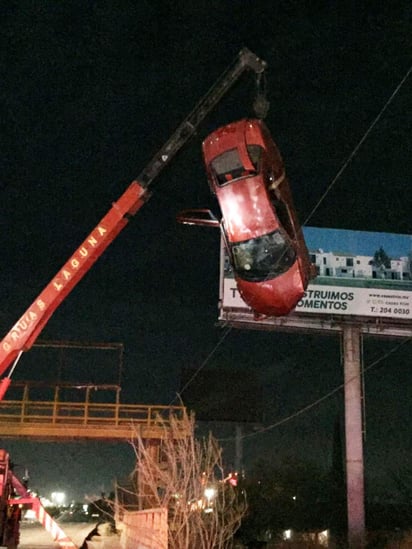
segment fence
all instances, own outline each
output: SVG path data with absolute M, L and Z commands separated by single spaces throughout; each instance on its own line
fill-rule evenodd
M 185 408 L 181 406 L 173 406 L 130 404 L 121 404 L 119 397 L 120 390 L 119 386 L 65 385 L 53 386 L 52 392 L 50 386 L 30 383 L 15 383 L 9 393 L 15 398 L 7 398 L 0 402 L 0 435 L 4 437 L 14 437 L 71 438 L 75 437 L 117 439 L 130 439 L 135 431 L 147 438 L 164 438 L 171 415 L 178 418 L 183 417 Z M 15 397 L 18 389 L 20 390 L 20 398 Z M 110 400 L 108 392 L 112 394 L 112 402 L 106 402 Z M 182 436 L 186 435 L 182 430 Z

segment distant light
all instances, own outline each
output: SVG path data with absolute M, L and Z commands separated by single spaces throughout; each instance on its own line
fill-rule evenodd
M 230 484 L 232 486 L 237 486 L 238 484 L 238 473 L 236 472 L 230 472 L 227 477 L 223 479 L 223 482 L 226 483 L 226 482 Z
M 329 535 L 329 530 L 325 530 L 319 533 L 319 535 L 318 540 L 321 545 L 323 545 L 327 546 L 328 545 Z
M 66 494 L 63 492 L 52 492 L 51 497 L 51 501 L 52 501 L 54 505 L 61 506 L 63 506 L 65 502 L 66 498 Z
M 25 511 L 24 515 L 24 519 L 28 521 L 36 521 L 37 519 L 37 517 L 35 512 L 33 509 L 29 509 Z
M 216 492 L 217 491 L 213 488 L 211 487 L 204 489 L 204 494 L 208 501 L 210 501 L 215 496 Z
M 47 498 L 45 498 L 41 496 L 40 499 L 41 502 L 44 507 L 52 507 L 53 505 L 52 501 Z M 34 494 L 34 497 L 36 497 L 36 494 Z
M 292 538 L 292 530 L 290 529 L 283 531 L 283 537 L 286 541 L 287 540 Z

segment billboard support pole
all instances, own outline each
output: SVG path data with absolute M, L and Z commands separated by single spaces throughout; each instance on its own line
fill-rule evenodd
M 364 481 L 363 445 L 362 422 L 362 398 L 360 337 L 360 329 L 357 325 L 343 325 L 343 348 L 345 419 L 346 459 L 347 508 L 348 518 L 348 549 L 364 549 L 365 543 Z

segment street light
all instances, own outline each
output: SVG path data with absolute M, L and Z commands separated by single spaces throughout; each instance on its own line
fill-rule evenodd
M 52 492 L 51 497 L 51 499 L 54 505 L 59 506 L 63 506 L 65 502 L 66 496 L 67 495 L 63 492 Z
M 212 512 L 212 501 L 216 494 L 216 490 L 212 487 L 209 487 L 204 490 L 204 495 L 206 499 L 206 502 L 205 513 L 209 513 Z

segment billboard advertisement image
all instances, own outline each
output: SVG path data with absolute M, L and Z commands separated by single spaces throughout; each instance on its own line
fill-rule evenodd
M 297 305 L 293 313 L 308 315 L 347 315 L 405 320 L 412 319 L 412 235 L 408 235 L 306 227 L 303 230 L 312 263 L 316 265 L 317 276 L 309 285 L 304 296 Z M 235 310 L 248 308 L 237 290 L 228 258 L 224 255 L 221 285 L 221 304 L 223 309 Z

